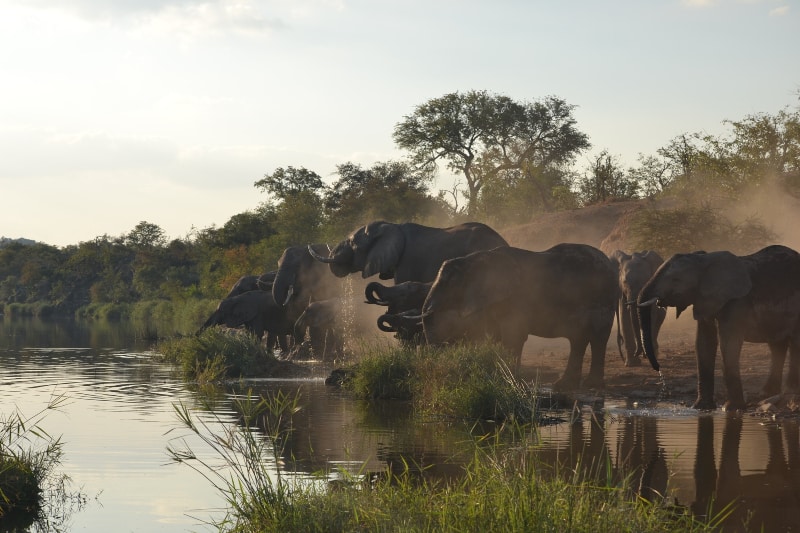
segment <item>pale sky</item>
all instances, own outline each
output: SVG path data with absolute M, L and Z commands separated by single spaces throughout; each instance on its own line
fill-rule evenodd
M 394 126 L 423 102 L 454 91 L 486 90 L 524 102 L 555 95 L 576 107 L 577 127 L 589 136 L 595 155 L 605 148 L 627 166 L 635 164 L 638 153 L 651 154 L 681 133 L 725 131 L 722 121 L 797 107 L 800 88 L 800 7 L 798 0 L 459 1 L 455 0 L 0 0 L 0 236 L 23 237 L 59 246 L 128 233 L 141 220 L 159 225 L 170 238 L 185 237 L 191 230 L 223 225 L 232 215 L 253 209 L 268 198 L 252 184 L 280 166 L 306 167 L 332 182 L 336 165 L 350 161 L 369 167 L 375 162 L 402 158 L 391 137 Z M 452 178 L 441 176 L 437 187 L 449 188 Z

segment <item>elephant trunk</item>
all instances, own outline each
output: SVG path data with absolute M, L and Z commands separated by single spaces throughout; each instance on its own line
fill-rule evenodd
M 656 304 L 656 299 L 644 302 L 638 304 L 638 311 L 642 341 L 645 354 L 654 370 L 659 371 L 660 367 L 658 360 L 657 362 L 652 332 L 653 332 L 652 323 L 653 317 L 652 317 Z
M 388 307 L 389 303 L 380 295 L 379 291 L 384 286 L 377 282 L 370 282 L 365 289 L 365 293 L 366 303 L 374 304 Z

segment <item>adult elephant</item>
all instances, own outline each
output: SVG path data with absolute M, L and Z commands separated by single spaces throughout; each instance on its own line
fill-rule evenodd
M 540 253 L 507 246 L 445 261 L 429 293 L 422 310 L 423 327 L 427 341 L 432 344 L 442 344 L 461 340 L 478 341 L 488 338 L 502 343 L 515 358 L 519 368 L 523 346 L 529 334 L 549 338 L 563 337 L 569 339 L 570 351 L 566 371 L 553 387 L 560 390 L 576 388 L 580 383 L 582 364 L 587 346 L 591 346 L 591 365 L 584 387 L 599 388 L 604 387 L 604 365 L 606 346 L 613 325 L 617 296 L 617 279 L 609 258 L 603 252 L 589 245 L 562 243 Z
M 361 271 L 363 279 L 378 274 L 382 280 L 393 279 L 396 284 L 408 281 L 428 282 L 434 280 L 444 260 L 466 255 L 477 250 L 487 250 L 508 244 L 497 232 L 485 224 L 472 222 L 446 228 L 429 227 L 414 223 L 391 223 L 384 221 L 375 221 L 354 231 L 325 257 L 312 247 L 308 248 L 311 255 L 319 261 L 330 265 L 331 272 L 340 278 Z
M 267 334 L 266 342 L 268 349 L 273 349 L 277 345 L 284 354 L 289 348 L 286 336 L 292 333 L 293 323 L 287 319 L 283 308 L 275 303 L 270 291 L 254 290 L 223 299 L 215 310 L 201 327 L 200 332 L 212 326 L 220 325 L 232 328 L 242 328 L 261 339 Z
M 763 393 L 770 395 L 780 393 L 782 372 L 788 348 L 790 360 L 786 384 L 788 389 L 797 391 L 800 386 L 800 254 L 786 246 L 772 245 L 746 256 L 737 256 L 727 251 L 675 254 L 663 264 L 639 294 L 639 307 L 645 353 L 655 370 L 659 369 L 650 327 L 652 303 L 665 307 L 675 307 L 678 315 L 689 306 L 693 305 L 693 316 L 697 322 L 696 349 L 698 376 L 698 395 L 693 407 L 700 409 L 715 408 L 714 387 L 714 373 L 717 348 L 722 352 L 723 371 L 728 397 L 724 405 L 725 409 L 740 409 L 746 407 L 739 367 L 740 353 L 744 341 L 768 344 L 771 355 L 770 371 Z
M 308 250 L 312 249 L 317 253 L 329 252 L 327 245 L 323 244 L 315 244 L 307 246 L 292 246 L 285 249 L 278 262 L 278 266 L 272 286 L 272 293 L 274 300 L 284 307 L 288 319 L 294 324 L 311 302 L 324 300 L 338 296 L 341 291 L 341 285 L 337 279 L 332 277 L 325 266 L 317 261 L 310 255 Z
M 618 347 L 627 367 L 637 366 L 641 365 L 641 359 L 644 354 L 641 338 L 639 316 L 636 306 L 637 299 L 641 290 L 663 262 L 663 258 L 655 251 L 647 251 L 635 252 L 630 255 L 620 250 L 616 250 L 610 257 L 612 264 L 618 272 L 619 296 L 617 309 L 619 326 L 617 337 Z M 653 305 L 653 318 L 651 322 L 651 335 L 656 353 L 658 353 L 658 347 L 657 342 L 658 334 L 666 316 L 666 310 Z

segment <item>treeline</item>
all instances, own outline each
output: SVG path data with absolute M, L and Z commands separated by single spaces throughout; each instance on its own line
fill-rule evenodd
M 800 197 L 800 109 L 758 114 L 728 122 L 728 134 L 717 137 L 700 133 L 679 135 L 652 155 L 640 155 L 635 167 L 625 168 L 609 150 L 578 160 L 592 147 L 587 136 L 580 131 L 572 115 L 573 107 L 554 97 L 522 103 L 483 91 L 451 94 L 425 102 L 395 126 L 394 141 L 409 154 L 407 160 L 380 162 L 369 168 L 350 162 L 339 165 L 333 182 L 326 185 L 317 173 L 302 166 L 278 168 L 253 184 L 267 199 L 254 210 L 233 215 L 223 226 L 197 230 L 184 238 L 168 240 L 160 226 L 144 221 L 122 236 L 101 235 L 93 240 L 60 248 L 42 243 L 26 244 L 6 241 L 0 249 L 0 304 L 6 314 L 92 314 L 92 309 L 113 309 L 148 301 L 185 305 L 189 300 L 218 300 L 240 276 L 271 271 L 286 246 L 315 242 L 338 242 L 350 231 L 370 220 L 411 221 L 442 227 L 466 220 L 481 220 L 499 229 L 528 221 L 537 214 L 610 201 L 678 195 L 696 205 L 720 200 L 739 201 L 758 185 L 770 180 L 788 194 Z M 433 192 L 429 186 L 442 165 L 458 176 L 452 190 Z

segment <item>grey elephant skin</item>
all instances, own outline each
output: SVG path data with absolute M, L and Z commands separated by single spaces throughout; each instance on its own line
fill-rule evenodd
M 384 280 L 393 279 L 396 284 L 409 281 L 428 282 L 434 280 L 444 260 L 466 255 L 475 251 L 491 249 L 509 244 L 497 232 L 485 224 L 473 222 L 445 228 L 436 228 L 408 222 L 399 224 L 382 221 L 375 221 L 357 229 L 335 247 L 327 257 L 310 250 L 315 259 L 330 265 L 331 272 L 340 278 L 356 272 L 361 272 L 364 279 L 377 274 Z
M 638 297 L 642 289 L 663 262 L 663 258 L 656 252 L 651 250 L 629 254 L 617 249 L 610 257 L 611 261 L 618 273 L 618 282 L 620 291 L 617 309 L 618 323 L 618 335 L 617 342 L 626 367 L 641 366 L 641 359 L 644 354 L 638 310 L 636 306 Z M 656 354 L 658 354 L 658 335 L 666 316 L 666 310 L 652 304 L 654 308 L 651 323 L 651 334 Z
M 659 368 L 647 325 L 650 318 L 650 303 L 655 302 L 662 307 L 676 307 L 678 314 L 691 305 L 697 325 L 696 348 L 698 375 L 698 395 L 693 407 L 700 409 L 712 409 L 716 407 L 714 393 L 714 374 L 717 349 L 722 353 L 723 372 L 727 393 L 724 409 L 741 409 L 746 407 L 740 373 L 740 356 L 743 342 L 766 343 L 769 347 L 772 363 L 763 393 L 771 396 L 780 392 L 782 373 L 787 351 L 791 354 L 786 382 L 787 389 L 797 391 L 800 384 L 800 254 L 782 245 L 771 245 L 750 255 L 738 256 L 726 251 L 677 254 L 668 259 L 645 286 L 639 296 L 640 310 L 645 353 L 655 369 Z
M 395 337 L 403 343 L 415 345 L 419 344 L 424 340 L 422 322 L 419 316 L 423 305 L 433 282 L 424 282 L 407 281 L 390 286 L 378 282 L 370 282 L 365 289 L 365 298 L 367 303 L 388 307 L 385 313 L 379 316 L 377 320 L 378 327 L 381 331 L 395 333 Z
M 252 290 L 223 299 L 215 310 L 201 327 L 200 332 L 212 326 L 220 325 L 232 328 L 242 328 L 251 333 L 260 339 L 267 333 L 267 347 L 272 350 L 277 344 L 284 353 L 288 348 L 288 343 L 285 336 L 292 334 L 293 322 L 288 321 L 283 308 L 275 303 L 270 291 Z
M 260 275 L 261 276 L 249 275 L 243 276 L 238 279 L 224 298 L 228 298 L 251 291 L 256 290 L 270 291 L 277 271 L 271 271 Z
M 607 344 L 613 324 L 617 299 L 617 277 L 609 259 L 603 252 L 589 245 L 564 243 L 541 252 L 505 247 L 475 253 L 445 262 L 429 293 L 422 310 L 423 326 L 427 342 L 436 345 L 464 340 L 480 342 L 488 338 L 503 344 L 519 365 L 523 346 L 529 335 L 551 338 L 567 338 L 571 346 L 566 371 L 553 387 L 561 391 L 579 387 L 584 356 L 587 346 L 591 346 L 591 363 L 589 373 L 582 386 L 601 389 L 604 385 L 604 363 Z

